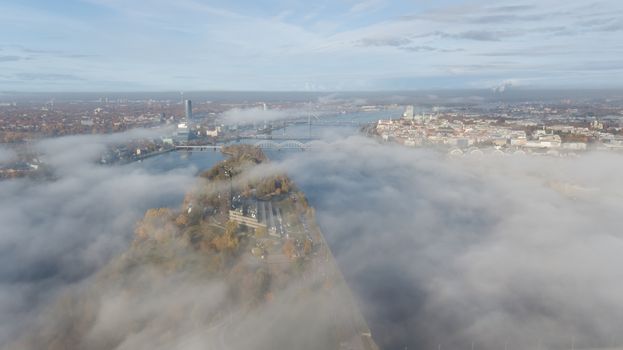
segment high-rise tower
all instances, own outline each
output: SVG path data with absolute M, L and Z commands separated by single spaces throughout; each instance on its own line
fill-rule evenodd
M 192 119 L 192 104 L 191 100 L 185 100 L 185 116 L 188 122 L 189 121 Z

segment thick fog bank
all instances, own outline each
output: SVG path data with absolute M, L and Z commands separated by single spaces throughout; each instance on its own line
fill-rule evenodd
M 385 349 L 419 348 L 424 349 L 483 349 L 548 348 L 552 349 L 622 347 L 623 301 L 623 235 L 621 228 L 623 185 L 623 156 L 616 154 L 587 154 L 578 158 L 498 157 L 470 158 L 455 160 L 430 152 L 395 146 L 381 146 L 370 140 L 351 138 L 323 150 L 294 154 L 274 166 L 284 169 L 304 188 L 317 210 L 319 221 L 344 273 L 360 302 L 378 344 Z
M 82 136 L 61 138 L 43 141 L 36 146 L 43 154 L 41 158 L 53 169 L 55 179 L 40 181 L 21 179 L 0 181 L 0 316 L 0 345 L 5 344 L 34 319 L 45 305 L 62 290 L 75 285 L 95 272 L 112 257 L 125 250 L 132 238 L 134 226 L 146 209 L 181 197 L 193 182 L 196 169 L 192 168 L 166 172 L 150 172 L 137 165 L 107 167 L 96 164 L 99 154 L 108 144 L 150 135 L 145 131 L 134 131 L 127 133 L 105 136 Z
M 310 197 L 329 243 L 370 324 L 375 341 L 385 349 L 476 349 L 531 348 L 554 349 L 623 347 L 621 332 L 623 321 L 623 242 L 620 228 L 623 190 L 623 156 L 615 154 L 587 154 L 577 158 L 497 157 L 450 159 L 434 152 L 381 144 L 356 136 L 255 168 L 247 176 L 286 171 Z M 102 167 L 92 161 L 111 139 L 98 137 L 70 137 L 41 143 L 45 161 L 55 169 L 56 180 L 41 182 L 14 180 L 0 182 L 0 346 L 13 341 L 21 331 L 27 331 L 62 291 L 75 289 L 129 245 L 135 223 L 148 208 L 183 194 L 194 182 L 195 167 L 165 172 L 147 170 L 138 166 Z M 266 347 L 276 348 L 292 339 L 306 339 L 309 348 L 324 331 L 325 319 L 340 315 L 317 309 L 317 300 L 295 296 L 280 303 L 271 303 L 245 315 L 235 311 L 226 323 L 215 323 L 213 315 L 224 298 L 222 281 L 187 279 L 182 274 L 171 281 L 158 279 L 147 269 L 138 269 L 136 276 L 127 276 L 138 292 L 130 295 L 113 280 L 106 288 L 95 287 L 94 301 L 76 309 L 95 320 L 80 336 L 95 348 L 152 348 L 156 345 L 189 350 L 222 344 L 224 338 L 230 348 Z M 60 303 L 47 323 L 52 339 L 64 319 L 72 320 L 74 306 Z M 338 296 L 324 304 L 329 311 L 349 299 Z M 304 329 L 285 326 L 302 322 L 310 326 Z M 139 331 L 128 331 L 138 324 L 145 324 Z

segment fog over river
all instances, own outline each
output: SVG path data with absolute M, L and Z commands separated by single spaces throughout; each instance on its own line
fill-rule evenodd
M 376 342 L 384 349 L 495 349 L 544 348 L 548 349 L 617 348 L 623 346 L 622 328 L 623 320 L 623 239 L 620 228 L 620 216 L 623 211 L 623 157 L 618 154 L 589 153 L 576 158 L 493 156 L 453 159 L 434 151 L 384 144 L 357 135 L 357 127 L 325 128 L 326 146 L 303 152 L 269 152 L 272 161 L 255 169 L 258 175 L 284 171 L 306 192 L 332 250 L 371 327 Z M 223 158 L 218 152 L 170 153 L 125 166 L 103 167 L 90 161 L 106 144 L 137 136 L 131 132 L 118 136 L 77 136 L 44 141 L 38 146 L 47 155 L 45 160 L 56 168 L 57 181 L 35 182 L 25 179 L 0 182 L 0 260 L 0 313 L 0 345 L 12 339 L 59 293 L 82 282 L 130 244 L 134 225 L 148 207 L 175 206 L 193 183 L 195 175 Z M 379 115 L 364 115 L 361 120 L 379 119 Z M 310 132 L 305 124 L 297 132 Z

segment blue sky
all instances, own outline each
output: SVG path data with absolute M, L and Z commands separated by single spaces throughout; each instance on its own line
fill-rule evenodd
M 249 0 L 239 1 L 213 0 L 0 0 L 0 90 L 21 91 L 242 90 L 364 90 L 521 87 L 532 88 L 623 87 L 623 1 L 525 0 L 502 1 L 462 0 L 317 0 Z

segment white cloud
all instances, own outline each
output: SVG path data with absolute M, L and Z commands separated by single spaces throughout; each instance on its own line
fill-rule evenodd
M 254 169 L 248 176 L 286 171 L 308 194 L 327 238 L 372 327 L 375 340 L 386 348 L 459 348 L 473 342 L 478 349 L 529 347 L 566 348 L 572 338 L 577 348 L 620 348 L 620 325 L 623 319 L 623 286 L 620 269 L 623 240 L 618 223 L 622 208 L 623 186 L 621 154 L 592 152 L 577 158 L 490 157 L 453 160 L 432 151 L 380 144 L 355 136 L 302 154 L 293 154 Z M 37 184 L 20 181 L 0 183 L 0 216 L 4 230 L 0 236 L 3 263 L 0 269 L 0 309 L 7 317 L 0 325 L 0 340 L 11 339 L 16 329 L 24 329 L 41 309 L 33 300 L 46 303 L 64 286 L 70 286 L 99 267 L 112 256 L 125 249 L 132 225 L 152 199 L 165 195 L 178 195 L 192 179 L 190 171 L 154 174 L 135 168 L 101 168 L 88 163 L 82 152 L 90 153 L 102 140 L 91 147 L 76 147 L 90 139 L 57 139 L 45 149 L 70 153 L 53 161 L 56 166 L 67 168 L 56 182 Z M 342 314 L 330 312 L 344 302 L 340 295 L 316 308 L 324 296 L 319 293 L 302 298 L 294 291 L 284 291 L 284 298 L 243 315 L 234 311 L 229 322 L 213 324 L 211 317 L 227 299 L 221 280 L 177 275 L 169 278 L 152 278 L 156 272 L 139 268 L 119 285 L 113 280 L 100 279 L 95 289 L 86 291 L 87 303 L 69 302 L 75 314 L 63 308 L 50 315 L 58 316 L 43 329 L 52 333 L 81 315 L 93 316 L 90 323 L 74 323 L 82 327 L 67 327 L 94 348 L 110 348 L 111 342 L 119 349 L 223 347 L 223 338 L 229 348 L 306 348 L 300 344 L 291 345 L 291 339 L 304 339 L 316 345 L 328 321 Z M 46 333 L 30 332 L 45 338 Z
M 285 119 L 292 116 L 291 111 L 277 110 L 265 110 L 259 107 L 257 108 L 249 108 L 245 109 L 235 108 L 227 111 L 222 114 L 223 120 L 227 123 L 255 123 L 253 122 L 262 123 L 265 121 L 271 121 Z
M 7 148 L 1 147 L 0 148 L 0 164 L 6 162 L 13 160 L 16 157 L 16 153 L 12 150 Z
M 126 249 L 131 239 L 135 223 L 153 204 L 179 200 L 194 180 L 195 168 L 188 168 L 170 172 L 156 173 L 131 165 L 120 167 L 107 167 L 96 164 L 97 154 L 108 144 L 134 138 L 141 134 L 135 131 L 128 134 L 119 134 L 110 136 L 57 138 L 40 144 L 44 159 L 54 170 L 54 180 L 36 182 L 28 179 L 17 179 L 0 182 L 0 221 L 3 225 L 0 229 L 0 311 L 3 316 L 0 320 L 0 343 L 4 346 L 29 323 L 66 287 L 78 284 L 108 262 L 113 257 Z
M 376 10 L 380 8 L 385 5 L 385 0 L 363 0 L 359 1 L 354 5 L 350 8 L 350 13 L 361 13 Z
M 59 36 L 44 44 L 58 46 L 69 52 L 84 51 L 93 56 L 13 62 L 7 74 L 17 77 L 17 73 L 56 74 L 73 74 L 84 78 L 89 88 L 110 90 L 110 85 L 128 89 L 192 89 L 303 90 L 306 82 L 328 89 L 378 88 L 379 75 L 386 78 L 405 77 L 416 79 L 428 76 L 450 77 L 456 87 L 469 87 L 476 81 L 487 79 L 502 80 L 509 76 L 536 81 L 539 86 L 550 85 L 568 86 L 568 79 L 581 86 L 588 77 L 597 85 L 611 82 L 603 77 L 599 62 L 590 66 L 594 73 L 587 77 L 577 66 L 599 60 L 614 61 L 621 53 L 617 16 L 622 10 L 620 2 L 600 2 L 590 7 L 557 0 L 538 2 L 524 0 L 507 7 L 486 2 L 464 1 L 456 5 L 397 3 L 386 3 L 374 0 L 360 1 L 349 7 L 307 5 L 297 2 L 290 8 L 271 7 L 270 11 L 252 6 L 248 13 L 193 0 L 178 2 L 122 2 L 115 0 L 89 0 L 94 3 L 114 9 L 118 15 L 103 16 L 93 21 L 69 15 L 60 18 L 37 9 L 34 22 L 14 33 L 9 26 L 0 40 L 11 43 L 17 40 L 35 48 L 45 43 L 28 38 L 27 34 L 44 31 Z M 6 10 L 9 24 L 21 25 L 17 18 L 28 17 L 24 8 L 11 5 Z M 445 70 L 438 67 L 454 65 L 459 61 L 462 65 L 483 67 L 469 71 Z M 15 78 L 0 82 L 4 86 L 34 86 Z M 538 47 L 565 47 L 565 55 L 547 53 L 551 50 L 533 50 Z M 503 57 L 507 69 L 491 72 L 486 66 L 498 65 Z M 393 45 L 360 45 L 380 38 Z M 569 72 L 556 71 L 557 66 L 568 66 Z M 68 81 L 61 88 L 79 83 Z M 520 52 L 519 56 L 497 54 Z M 432 51 L 412 48 L 441 48 Z M 304 18 L 313 13 L 314 21 Z M 372 11 L 384 5 L 384 11 Z M 192 75 L 195 79 L 179 79 Z
M 490 157 L 454 161 L 429 151 L 379 145 L 372 141 L 355 138 L 344 142 L 337 142 L 326 149 L 288 157 L 276 168 L 288 171 L 297 183 L 304 188 L 316 208 L 321 225 L 349 282 L 359 296 L 377 343 L 386 348 L 454 348 L 469 347 L 472 341 L 478 349 L 497 349 L 507 343 L 509 348 L 522 347 L 564 348 L 574 339 L 576 348 L 622 347 L 618 326 L 623 320 L 623 285 L 618 267 L 623 261 L 619 252 L 623 247 L 623 237 L 617 224 L 623 196 L 623 179 L 612 175 L 623 170 L 620 154 L 587 154 L 578 158 Z

